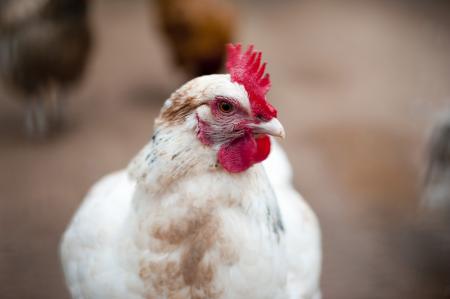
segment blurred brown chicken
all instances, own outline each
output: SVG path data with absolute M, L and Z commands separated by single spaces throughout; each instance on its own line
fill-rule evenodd
M 91 47 L 91 37 L 87 20 L 88 8 L 88 0 L 0 0 L 0 74 L 1 84 L 6 90 L 8 94 L 21 99 L 26 103 L 25 125 L 28 132 L 33 135 L 43 135 L 47 133 L 51 125 L 59 124 L 62 120 L 63 106 L 63 93 L 80 79 L 85 68 Z
M 183 69 L 186 74 L 193 77 L 208 74 L 216 73 L 220 71 L 225 57 L 225 44 L 232 40 L 236 24 L 235 10 L 229 1 L 223 0 L 157 0 L 156 2 L 161 28 L 171 48 L 173 57 L 177 65 Z

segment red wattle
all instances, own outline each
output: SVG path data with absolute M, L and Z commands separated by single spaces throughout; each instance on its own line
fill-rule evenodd
M 247 133 L 242 137 L 238 138 L 229 143 L 222 146 L 218 153 L 218 161 L 224 168 L 226 170 L 232 173 L 238 173 L 246 170 L 254 164 L 262 161 L 267 158 L 267 157 L 270 152 L 270 137 L 265 136 L 255 139 L 251 133 Z
M 268 156 L 270 152 L 271 148 L 271 144 L 269 136 L 265 135 L 261 136 L 263 137 L 256 138 L 257 148 L 257 150 L 254 156 L 255 163 L 256 162 L 260 162 L 266 159 Z

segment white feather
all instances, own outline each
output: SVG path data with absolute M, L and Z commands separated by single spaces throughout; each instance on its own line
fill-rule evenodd
M 286 154 L 278 143 L 272 138 L 272 147 L 270 155 L 263 163 L 277 197 L 278 203 L 285 228 L 286 238 L 286 245 L 289 269 L 288 280 L 289 298 L 312 298 L 317 299 L 321 298 L 320 287 L 321 261 L 321 237 L 319 224 L 314 212 L 303 198 L 295 189 L 293 185 L 293 171 Z

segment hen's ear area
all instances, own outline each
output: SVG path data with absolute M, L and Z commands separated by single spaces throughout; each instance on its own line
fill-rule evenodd
M 168 124 L 179 124 L 185 121 L 186 117 L 199 106 L 199 101 L 194 97 L 188 97 L 180 99 L 181 98 L 171 98 L 167 100 L 165 105 L 162 109 L 160 114 L 156 121 L 157 126 L 158 125 L 163 123 Z

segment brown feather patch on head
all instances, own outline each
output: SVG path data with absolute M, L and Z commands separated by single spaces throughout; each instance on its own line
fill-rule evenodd
M 182 87 L 173 93 L 169 99 L 171 104 L 163 107 L 159 116 L 156 120 L 156 126 L 163 123 L 172 124 L 179 124 L 183 122 L 190 113 L 197 108 L 201 104 L 196 97 L 193 96 L 191 92 L 193 87 L 193 83 L 191 82 L 186 84 Z
M 172 102 L 171 106 L 163 110 L 160 116 L 160 119 L 165 122 L 171 123 L 171 124 L 183 122 L 187 116 L 192 111 L 197 108 L 194 97 L 189 97 L 184 99 L 175 98 L 173 99 L 171 98 Z

